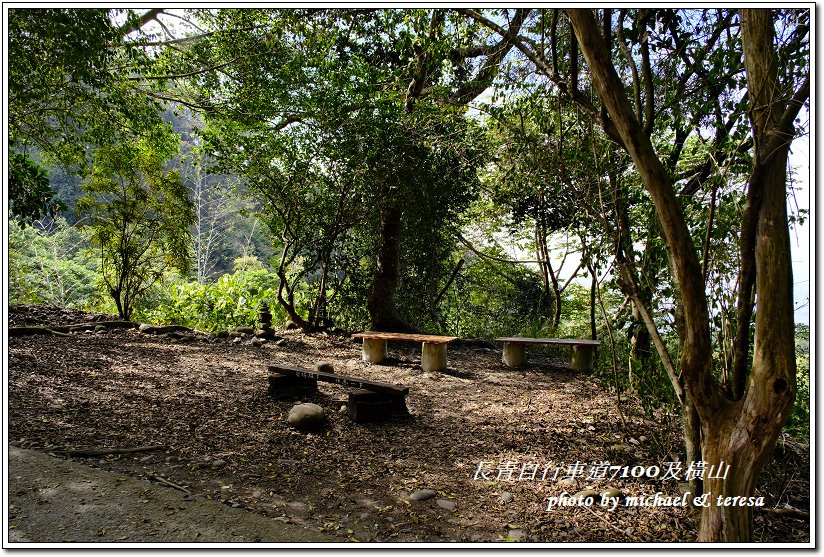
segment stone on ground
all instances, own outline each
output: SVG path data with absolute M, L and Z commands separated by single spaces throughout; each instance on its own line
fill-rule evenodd
M 332 363 L 324 361 L 315 363 L 315 371 L 326 373 L 335 373 L 334 367 Z
M 287 419 L 289 424 L 298 429 L 310 429 L 318 427 L 323 423 L 325 416 L 324 409 L 319 405 L 311 403 L 302 403 L 294 406 L 290 411 Z
M 436 491 L 429 489 L 423 489 L 413 492 L 409 497 L 410 500 L 418 501 L 422 501 L 430 499 L 436 496 Z
M 439 499 L 435 502 L 438 506 L 449 511 L 453 511 L 457 508 L 457 504 L 455 502 L 444 499 Z

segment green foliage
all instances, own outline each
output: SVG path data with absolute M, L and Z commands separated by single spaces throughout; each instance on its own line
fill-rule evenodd
M 52 200 L 55 193 L 50 186 L 47 171 L 23 153 L 9 153 L 8 169 L 9 183 L 9 203 L 12 214 L 19 219 L 22 225 L 46 216 L 54 216 L 57 212 L 65 209 L 65 204 Z
M 114 142 L 116 138 L 149 129 L 159 121 L 158 106 L 128 78 L 127 66 L 136 62 L 140 55 L 138 50 L 121 42 L 129 26 L 117 27 L 113 18 L 124 11 L 105 8 L 11 8 L 8 13 L 8 74 L 9 138 L 11 142 L 34 145 L 66 166 L 86 166 L 87 145 L 101 145 Z M 125 17 L 128 23 L 136 23 L 135 14 L 126 10 Z
M 469 251 L 464 257 L 467 263 L 441 304 L 440 320 L 444 331 L 458 336 L 480 338 L 494 338 L 498 336 L 540 336 L 548 333 L 546 308 L 541 306 L 541 282 L 537 272 L 519 265 L 513 265 L 482 258 Z M 482 252 L 488 256 L 500 258 L 503 253 L 499 250 L 490 248 Z
M 797 373 L 796 379 L 797 383 L 796 397 L 792 411 L 785 426 L 785 430 L 794 435 L 809 437 L 810 433 L 811 408 L 810 373 L 810 330 L 807 324 L 795 323 L 795 342 Z
M 42 220 L 22 229 L 10 218 L 9 233 L 9 286 L 8 291 L 10 304 L 43 303 L 70 307 L 89 308 L 95 304 L 97 297 L 96 285 L 99 279 L 97 264 L 88 252 L 88 242 L 76 227 L 70 227 L 63 218 Z
M 139 140 L 101 148 L 95 152 L 93 172 L 89 180 L 83 184 L 86 195 L 77 202 L 78 211 L 89 218 L 83 226 L 89 229 L 91 242 L 100 254 L 102 285 L 115 302 L 119 316 L 128 319 L 139 300 L 149 287 L 161 278 L 167 269 L 176 268 L 185 273 L 188 264 L 190 245 L 189 227 L 194 221 L 193 208 L 186 189 L 175 172 L 164 171 L 163 161 L 175 152 L 175 136 L 165 135 L 158 129 L 153 141 Z
M 142 309 L 136 313 L 148 322 L 166 324 L 178 324 L 206 331 L 217 331 L 242 326 L 254 327 L 257 323 L 257 313 L 262 301 L 269 303 L 274 324 L 285 321 L 286 315 L 282 308 L 272 304 L 272 300 L 276 299 L 278 282 L 277 277 L 263 269 L 240 269 L 231 274 L 223 274 L 216 282 L 205 284 L 180 281 L 169 286 L 162 299 L 157 301 L 155 307 Z

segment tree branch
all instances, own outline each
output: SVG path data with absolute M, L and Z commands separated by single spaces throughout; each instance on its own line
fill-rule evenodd
M 610 119 L 603 120 L 599 111 L 581 92 L 570 91 L 568 86 L 552 68 L 547 64 L 542 55 L 537 54 L 527 47 L 526 42 L 522 37 L 513 35 L 507 30 L 484 16 L 475 10 L 466 8 L 460 8 L 456 11 L 461 12 L 505 37 L 531 61 L 535 64 L 536 68 L 547 77 L 565 94 L 570 98 L 591 117 L 597 121 L 612 140 L 624 147 L 623 139 Z

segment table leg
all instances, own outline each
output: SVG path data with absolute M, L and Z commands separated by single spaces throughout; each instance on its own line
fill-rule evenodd
M 387 352 L 386 341 L 382 339 L 375 339 L 363 338 L 362 357 L 363 361 L 374 363 L 380 363 L 386 358 Z
M 421 365 L 424 371 L 441 371 L 447 368 L 446 344 L 436 344 L 424 342 L 423 341 L 422 346 Z
M 519 367 L 525 362 L 525 347 L 523 344 L 503 342 L 503 352 L 502 359 L 503 363 L 509 367 Z

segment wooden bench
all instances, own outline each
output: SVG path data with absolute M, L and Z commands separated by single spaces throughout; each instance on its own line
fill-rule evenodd
M 311 370 L 297 367 L 277 364 L 267 366 L 270 373 L 268 393 L 272 398 L 280 399 L 317 391 L 317 382 L 322 381 L 360 389 L 348 394 L 347 412 L 350 418 L 359 423 L 377 421 L 393 417 L 409 416 L 405 401 L 409 388 L 381 382 L 343 376 L 338 374 Z
M 421 342 L 422 346 L 421 365 L 424 371 L 441 371 L 447 368 L 446 344 L 458 339 L 456 337 L 416 334 L 394 333 L 367 331 L 351 335 L 355 338 L 363 338 L 362 355 L 363 360 L 372 363 L 379 363 L 385 359 L 387 355 L 386 341 Z
M 503 337 L 495 340 L 503 343 L 503 354 L 502 359 L 503 363 L 510 367 L 518 367 L 525 362 L 525 346 L 530 345 L 567 345 L 571 347 L 569 367 L 578 370 L 587 371 L 592 369 L 593 355 L 595 350 L 601 343 L 595 340 L 539 338 Z

